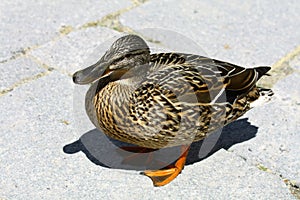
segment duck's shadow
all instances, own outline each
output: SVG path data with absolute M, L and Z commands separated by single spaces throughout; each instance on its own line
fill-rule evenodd
M 174 161 L 180 156 L 180 148 L 176 147 L 164 149 L 150 153 L 133 153 L 122 149 L 119 147 L 127 147 L 132 145 L 109 138 L 100 131 L 96 129 L 94 129 L 82 135 L 80 139 L 70 144 L 64 146 L 63 151 L 68 154 L 76 153 L 82 151 L 90 161 L 100 166 L 119 169 L 124 169 L 139 170 L 161 168 Z M 187 159 L 186 165 L 192 164 L 207 158 L 222 148 L 227 149 L 231 147 L 232 145 L 243 142 L 255 137 L 258 129 L 258 127 L 254 126 L 249 123 L 247 118 L 240 119 L 228 125 L 221 130 L 215 132 L 205 139 L 197 142 L 192 143 Z

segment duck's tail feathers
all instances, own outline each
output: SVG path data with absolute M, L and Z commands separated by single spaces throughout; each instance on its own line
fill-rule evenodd
M 268 66 L 258 66 L 260 67 L 256 67 L 255 70 L 258 74 L 258 79 L 259 79 L 264 75 L 268 75 L 268 76 L 270 75 L 266 73 L 272 68 Z

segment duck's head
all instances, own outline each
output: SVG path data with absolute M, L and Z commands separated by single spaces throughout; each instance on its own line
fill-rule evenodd
M 116 80 L 123 76 L 127 72 L 132 69 L 138 66 L 141 66 L 149 62 L 150 58 L 150 52 L 149 48 L 144 40 L 140 37 L 136 35 L 127 35 L 120 38 L 114 42 L 110 48 L 102 57 L 98 62 L 82 70 L 78 71 L 73 75 L 73 79 L 74 83 L 79 84 L 86 84 L 94 82 L 96 80 L 107 77 L 109 76 L 110 80 Z

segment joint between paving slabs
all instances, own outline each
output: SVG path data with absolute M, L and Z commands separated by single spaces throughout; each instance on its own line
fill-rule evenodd
M 105 16 L 101 19 L 96 21 L 88 22 L 79 27 L 79 29 L 84 29 L 92 27 L 98 27 L 96 26 L 106 27 L 114 30 L 120 32 L 134 33 L 136 32 L 132 29 L 128 27 L 121 24 L 119 20 L 119 16 L 124 13 L 129 11 L 141 5 L 146 2 L 148 1 L 146 0 L 132 0 L 132 5 L 126 8 L 124 8 L 109 14 Z
M 37 58 L 31 55 L 27 54 L 32 50 L 39 48 L 43 44 L 30 47 L 25 48 L 15 52 L 10 58 L 0 61 L 0 63 L 5 63 L 9 61 L 17 59 L 21 57 L 26 57 L 32 60 L 36 63 L 42 68 L 46 69 L 46 72 L 43 72 L 30 77 L 25 78 L 15 83 L 11 86 L 1 91 L 0 92 L 0 96 L 1 96 L 24 84 L 37 79 L 44 76 L 48 75 L 51 71 L 56 70 L 61 73 L 69 76 L 73 75 L 64 70 L 58 69 L 60 68 L 50 67 Z M 120 32 L 136 33 L 128 27 L 122 25 L 119 20 L 119 16 L 124 13 L 141 5 L 148 0 L 132 0 L 132 5 L 129 7 L 121 9 L 115 12 L 109 14 L 102 18 L 101 20 L 93 22 L 89 22 L 79 27 L 81 29 L 92 27 L 99 26 L 110 28 Z M 59 31 L 59 35 L 49 41 L 55 41 L 64 36 L 74 31 L 79 30 L 70 26 L 63 26 Z
M 259 82 L 259 86 L 270 88 L 276 84 L 279 81 L 283 79 L 289 75 L 293 73 L 299 73 L 299 70 L 296 69 L 290 66 L 290 63 L 295 57 L 300 56 L 300 45 L 298 46 L 290 52 L 277 61 L 275 64 L 273 64 L 271 69 L 269 73 L 271 76 L 266 78 L 267 79 L 263 79 Z
M 291 193 L 293 195 L 298 199 L 300 200 L 300 183 L 298 183 L 295 181 L 291 180 L 287 178 L 284 178 L 281 174 L 280 177 L 287 187 Z
M 51 73 L 50 71 L 46 71 L 39 73 L 33 76 L 32 76 L 25 78 L 21 79 L 21 80 L 14 83 L 14 84 L 9 87 L 5 89 L 0 91 L 0 96 L 2 96 L 12 91 L 22 85 L 38 79 L 47 75 Z
M 0 96 L 4 95 L 12 91 L 18 87 L 23 85 L 32 81 L 34 81 L 49 74 L 54 70 L 58 71 L 59 72 L 68 76 L 72 76 L 72 75 L 65 71 L 63 71 L 57 68 L 51 67 L 47 65 L 41 61 L 37 58 L 31 55 L 24 54 L 23 56 L 31 60 L 37 64 L 40 67 L 46 70 L 46 71 L 39 73 L 29 77 L 24 78 L 16 82 L 10 86 L 0 91 Z
M 131 0 L 132 5 L 126 8 L 121 9 L 115 12 L 109 14 L 105 16 L 100 20 L 99 21 L 89 22 L 79 27 L 79 29 L 82 29 L 91 27 L 100 26 L 110 28 L 117 31 L 122 32 L 134 33 L 134 31 L 128 27 L 124 26 L 119 22 L 118 18 L 120 15 L 137 7 L 148 1 L 149 0 Z M 13 52 L 11 57 L 3 60 L 0 60 L 0 63 L 5 63 L 9 61 L 14 60 L 27 54 L 31 50 L 39 48 L 42 44 L 38 45 L 37 45 L 29 47 Z M 78 30 L 78 29 L 68 25 L 63 25 L 59 30 L 59 35 L 50 40 L 51 41 L 55 41 L 59 39 L 61 37 L 67 35 L 72 32 Z
M 262 171 L 279 177 L 285 184 L 291 193 L 293 195 L 300 200 L 300 183 L 296 183 L 296 181 L 291 180 L 287 178 L 284 178 L 282 175 L 275 172 L 270 169 L 261 163 L 256 163 L 258 164 L 254 165 L 257 169 Z M 235 154 L 243 160 L 249 165 L 251 165 L 252 164 L 248 163 L 246 158 L 240 155 L 235 153 Z M 234 153 L 234 151 L 232 151 L 226 150 L 229 152 Z
M 19 50 L 12 52 L 12 56 L 6 59 L 0 61 L 0 65 L 1 64 L 14 60 L 15 60 L 22 57 L 27 56 L 30 51 L 37 49 L 43 45 L 45 44 L 43 43 L 44 44 L 34 45 L 29 47 L 23 48 Z M 50 41 L 54 41 L 58 40 L 61 37 L 67 34 L 60 33 L 57 37 L 56 35 L 53 39 L 50 39 Z M 49 42 L 48 40 L 46 43 Z
M 143 4 L 149 0 L 131 0 L 132 5 L 128 7 L 124 8 L 121 9 L 106 15 L 99 20 L 88 22 L 82 25 L 77 28 L 72 26 L 66 25 L 62 26 L 60 30 L 59 31 L 61 35 L 66 35 L 74 31 L 85 29 L 93 27 L 98 27 L 98 26 L 102 27 L 106 27 L 117 31 L 120 32 L 135 33 L 135 31 L 128 27 L 121 24 L 119 20 L 119 16 L 124 13 L 129 11 Z
M 45 44 L 40 44 L 38 45 L 34 45 L 29 47 L 23 48 L 19 50 L 12 52 L 12 56 L 6 59 L 0 61 L 0 65 L 1 64 L 14 60 L 15 60 L 22 57 L 27 56 L 30 51 L 37 49 L 43 45 Z M 49 40 L 51 41 L 55 41 L 62 37 L 63 36 L 67 34 L 61 33 L 61 30 L 60 32 L 59 30 L 60 34 L 57 36 L 56 36 L 52 39 Z M 48 40 L 46 43 L 49 42 Z
M 30 59 L 36 63 L 36 64 L 42 68 L 43 68 L 48 71 L 52 71 L 55 70 L 60 73 L 68 76 L 72 77 L 72 73 L 71 75 L 68 71 L 60 69 L 59 67 L 49 66 L 43 62 L 43 61 L 36 57 L 32 55 L 26 55 L 26 57 Z
M 27 53 L 33 49 L 35 49 L 39 47 L 37 46 L 31 46 L 33 47 L 29 47 L 21 49 L 17 51 L 12 52 L 12 56 L 11 57 L 0 61 L 0 65 L 1 64 L 14 60 L 15 60 L 19 58 L 24 57 Z
M 62 35 L 66 35 L 74 31 L 90 28 L 97 27 L 104 27 L 123 33 L 127 33 L 132 34 L 141 35 L 146 41 L 158 44 L 162 43 L 161 42 L 157 40 L 144 36 L 127 26 L 124 25 L 120 22 L 119 17 L 120 15 L 133 9 L 143 4 L 149 0 L 132 0 L 132 5 L 126 8 L 121 9 L 112 13 L 108 14 L 99 20 L 88 22 L 82 25 L 77 28 L 67 25 L 62 26 L 60 30 L 59 31 Z

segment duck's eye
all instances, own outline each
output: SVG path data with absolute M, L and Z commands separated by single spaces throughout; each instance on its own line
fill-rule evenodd
M 110 64 L 113 65 L 119 62 L 125 58 L 123 57 L 121 57 L 116 59 Z

